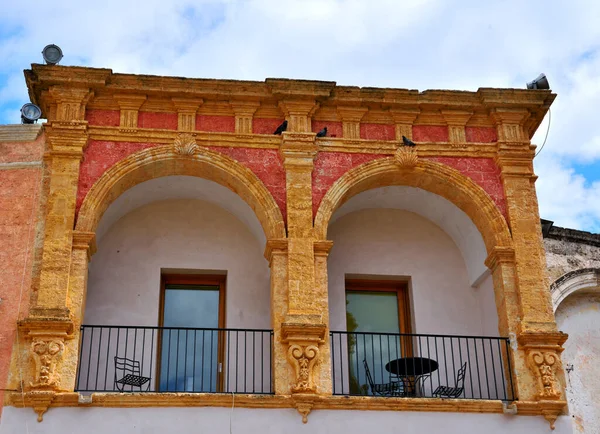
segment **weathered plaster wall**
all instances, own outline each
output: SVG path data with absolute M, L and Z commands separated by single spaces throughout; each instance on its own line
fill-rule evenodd
M 6 134 L 4 141 L 0 136 L 0 415 L 2 411 L 4 391 L 8 376 L 11 354 L 15 338 L 18 316 L 23 319 L 27 314 L 31 280 L 32 263 L 34 251 L 33 246 L 36 222 L 38 218 L 42 170 L 41 161 L 45 142 L 43 135 L 36 137 L 40 130 L 40 125 L 13 125 L 0 127 L 0 133 Z
M 197 408 L 58 408 L 50 410 L 41 424 L 35 422 L 30 408 L 20 409 L 8 407 L 0 425 L 0 434 L 26 433 L 33 434 L 53 434 L 78 433 L 84 431 L 88 434 L 143 434 L 163 432 L 174 434 L 203 433 L 207 432 L 226 433 L 240 434 L 249 433 L 280 434 L 284 432 L 291 434 L 360 434 L 372 432 L 383 434 L 399 433 L 416 434 L 441 432 L 451 434 L 475 433 L 498 434 L 568 434 L 572 432 L 568 417 L 558 417 L 555 431 L 550 431 L 548 424 L 541 416 L 508 416 L 500 414 L 454 413 L 393 411 L 364 411 L 316 410 L 310 413 L 308 424 L 303 424 L 295 409 Z
M 566 273 L 579 269 L 586 268 L 596 268 L 600 267 L 600 246 L 596 246 L 579 242 L 550 238 L 544 238 L 544 245 L 546 253 L 546 259 L 550 284 Z
M 599 432 L 600 424 L 600 379 L 598 365 L 600 358 L 600 329 L 598 325 L 600 318 L 600 290 L 595 293 L 587 294 L 574 294 L 566 298 L 558 307 L 556 314 L 556 318 L 559 329 L 569 334 L 562 357 L 563 363 L 566 369 L 567 388 L 566 388 L 570 414 L 573 421 L 574 433 L 595 434 Z

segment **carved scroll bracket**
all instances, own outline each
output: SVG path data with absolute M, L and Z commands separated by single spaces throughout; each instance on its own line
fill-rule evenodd
M 566 406 L 564 395 L 563 385 L 561 381 L 562 369 L 562 364 L 560 359 L 560 355 L 563 350 L 562 346 L 567 339 L 568 335 L 562 332 L 544 333 L 538 333 L 526 332 L 519 335 L 518 340 L 519 344 L 525 351 L 527 363 L 538 383 L 538 391 L 536 398 L 539 403 L 543 408 L 542 413 L 546 420 L 550 423 L 551 429 L 554 429 L 554 425 L 557 418 L 564 410 Z
M 319 344 L 323 343 L 326 331 L 326 325 L 322 324 L 295 322 L 294 323 L 286 322 L 282 324 L 282 341 L 289 344 L 287 356 L 289 362 L 294 370 L 295 378 L 291 388 L 293 394 L 315 394 L 317 391 L 317 386 L 315 380 L 315 369 L 319 362 L 320 353 Z
M 20 331 L 29 342 L 29 355 L 33 363 L 33 372 L 29 374 L 30 381 L 22 386 L 25 388 L 36 391 L 60 391 L 60 367 L 65 349 L 65 340 L 73 338 L 73 324 L 71 320 L 29 318 L 19 323 Z

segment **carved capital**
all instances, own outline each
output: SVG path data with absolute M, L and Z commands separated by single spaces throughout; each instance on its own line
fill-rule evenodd
M 74 230 L 72 234 L 72 249 L 84 250 L 87 252 L 88 260 L 90 259 L 96 251 L 96 239 L 95 241 L 96 234 L 93 232 L 89 232 Z
M 286 255 L 288 247 L 288 239 L 271 239 L 267 240 L 265 248 L 264 256 L 271 265 L 274 255 Z
M 419 109 L 404 108 L 402 109 L 396 108 L 398 109 L 390 109 L 390 114 L 394 120 L 396 129 L 395 127 L 396 139 L 398 141 L 402 141 L 402 135 L 412 140 L 412 128 L 413 124 L 420 112 Z
M 513 248 L 507 247 L 502 247 L 496 246 L 489 254 L 484 263 L 492 272 L 501 264 L 514 264 L 515 260 L 515 253 Z
M 499 142 L 510 142 L 518 144 L 528 140 L 528 136 L 524 129 L 525 124 L 530 115 L 529 111 L 525 109 L 499 108 L 495 108 L 490 111 L 490 116 L 495 123 L 497 129 Z
M 411 169 L 415 167 L 418 163 L 418 156 L 416 150 L 411 147 L 403 146 L 400 146 L 394 155 L 394 159 L 396 164 L 399 168 L 406 169 Z
M 193 156 L 201 148 L 197 145 L 195 137 L 191 134 L 187 133 L 182 133 L 177 136 L 174 141 L 173 145 L 173 149 L 174 153 L 185 156 Z

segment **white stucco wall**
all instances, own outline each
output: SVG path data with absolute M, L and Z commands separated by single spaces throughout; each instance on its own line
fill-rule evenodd
M 593 293 L 580 292 L 568 296 L 558 307 L 555 314 L 558 328 L 569 335 L 562 357 L 563 364 L 566 370 L 567 390 L 567 399 L 575 433 L 596 434 L 600 431 L 600 382 L 598 364 L 600 357 L 600 329 L 598 325 L 600 318 L 600 291 Z
M 107 232 L 98 244 L 98 249 L 90 264 L 86 307 L 84 320 L 86 324 L 141 325 L 158 325 L 161 269 L 183 270 L 226 273 L 226 326 L 230 328 L 270 328 L 270 289 L 268 264 L 263 255 L 262 246 L 243 223 L 230 213 L 209 202 L 187 199 L 176 199 L 156 202 L 138 208 L 118 220 Z
M 373 279 L 404 279 L 409 281 L 412 309 L 413 333 L 441 335 L 498 336 L 498 324 L 493 287 L 490 277 L 485 277 L 478 289 L 471 286 L 463 257 L 453 240 L 439 227 L 423 217 L 411 212 L 395 209 L 364 209 L 341 216 L 329 227 L 328 236 L 334 243 L 328 262 L 330 325 L 332 331 L 345 331 L 346 324 L 345 279 L 363 277 Z M 423 338 L 413 343 L 415 354 L 437 360 L 440 366 L 426 383 L 424 394 L 429 394 L 439 385 L 455 386 L 455 372 L 467 361 L 467 378 L 465 384 L 465 394 L 469 397 L 503 398 L 506 387 L 502 374 L 501 357 L 506 354 L 504 345 L 495 341 L 471 340 L 467 341 L 447 338 Z M 334 339 L 334 356 L 337 360 L 334 379 L 336 390 L 348 390 L 348 371 L 340 363 L 347 355 L 346 341 Z M 378 370 L 373 364 L 381 363 L 376 356 L 371 362 L 371 370 Z M 362 360 L 358 360 L 356 371 L 363 373 Z M 379 382 L 385 382 L 384 373 L 379 369 L 381 377 Z M 367 352 L 380 354 L 376 348 Z
M 568 417 L 560 416 L 556 422 L 556 429 L 551 431 L 547 421 L 540 416 L 513 416 L 498 414 L 374 411 L 315 410 L 311 413 L 307 424 L 303 424 L 300 416 L 295 409 L 259 409 L 194 407 L 190 408 L 62 408 L 51 409 L 45 414 L 43 423 L 37 423 L 35 414 L 30 408 L 24 409 L 5 407 L 0 425 L 0 434 L 79 434 L 83 432 L 87 434 L 156 434 L 160 433 L 179 434 L 199 433 L 268 434 L 354 434 L 374 433 L 381 434 L 401 433 L 406 434 L 439 433 L 455 434 L 474 433 L 497 434 L 568 434 L 572 432 Z
M 119 219 L 106 231 L 90 264 L 84 325 L 157 326 L 159 317 L 160 281 L 161 271 L 218 274 L 226 275 L 225 328 L 270 329 L 270 277 L 268 264 L 264 257 L 262 244 L 243 223 L 227 211 L 212 203 L 193 199 L 174 199 L 155 202 L 139 207 Z M 114 356 L 125 357 L 142 362 L 143 376 L 157 378 L 158 333 L 137 329 L 104 331 L 102 336 L 98 328 L 92 333 L 88 328 L 84 334 L 79 390 L 114 390 Z M 226 374 L 224 390 L 270 391 L 270 333 L 250 334 L 242 332 L 220 333 L 225 346 L 226 359 L 223 364 Z M 185 360 L 185 350 L 194 351 L 201 360 L 203 351 L 211 354 L 204 368 L 191 366 L 197 361 L 176 367 L 189 382 L 194 381 L 187 370 L 206 372 L 206 380 L 215 375 L 217 331 L 200 335 L 185 333 L 186 346 L 179 356 L 179 360 Z M 163 335 L 163 340 L 175 343 L 182 335 Z M 191 349 L 196 341 L 202 348 Z M 157 387 L 152 380 L 151 387 Z
M 498 336 L 497 316 L 491 279 L 486 279 L 479 288 L 471 288 L 462 255 L 453 240 L 437 226 L 428 220 L 414 213 L 395 209 L 365 209 L 342 216 L 329 226 L 328 238 L 334 242 L 328 261 L 328 270 L 331 322 L 331 330 L 346 330 L 345 301 L 345 277 L 359 275 L 410 278 L 414 328 L 414 333 L 478 335 L 489 333 Z

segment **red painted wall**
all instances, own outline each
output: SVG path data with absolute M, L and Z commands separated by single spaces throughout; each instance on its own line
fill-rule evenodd
M 30 294 L 35 226 L 39 209 L 39 199 L 41 183 L 42 169 L 41 165 L 37 166 L 0 170 L 0 344 L 0 415 L 2 410 L 4 391 L 8 377 L 11 355 L 16 333 L 17 320 L 26 317 Z M 41 161 L 45 139 L 41 136 L 33 142 L 0 143 L 0 163 L 12 163 Z
M 150 128 L 159 129 L 178 130 L 178 115 L 175 113 L 147 112 L 140 111 L 138 114 L 138 128 Z
M 326 126 L 328 130 L 327 133 L 327 137 L 331 137 L 342 138 L 343 136 L 343 130 L 341 122 L 317 121 L 313 120 L 311 123 L 312 131 L 316 133 L 323 129 Z
M 196 130 L 200 131 L 221 132 L 228 132 L 232 133 L 235 132 L 235 117 L 231 116 L 214 116 L 200 115 L 196 117 Z
M 413 128 L 413 135 L 412 139 L 416 142 L 448 142 L 449 138 L 448 128 L 445 126 L 416 125 L 415 125 Z
M 363 163 L 384 157 L 384 155 L 376 154 L 362 154 L 334 152 L 320 152 L 314 162 L 314 168 L 312 178 L 313 216 L 315 216 L 322 199 L 334 182 L 345 173 L 349 170 Z
M 283 119 L 261 118 L 253 118 L 253 134 L 273 134 L 278 127 L 285 120 Z
M 360 123 L 360 135 L 361 139 L 374 140 L 395 140 L 395 125 L 376 124 L 368 123 Z
M 492 127 L 466 127 L 466 138 L 467 142 L 473 142 L 486 143 L 497 142 L 497 132 L 496 128 Z
M 120 124 L 120 111 L 110 110 L 86 110 L 85 120 L 88 121 L 89 125 L 100 126 L 109 126 L 118 127 Z

